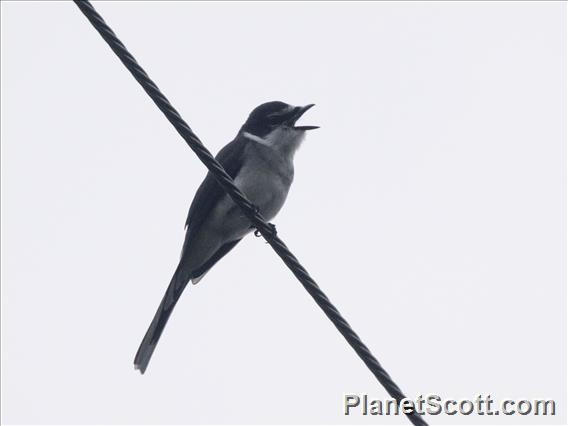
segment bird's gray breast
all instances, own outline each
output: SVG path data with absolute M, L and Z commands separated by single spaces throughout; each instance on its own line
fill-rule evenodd
M 243 165 L 234 179 L 235 184 L 260 211 L 266 220 L 272 220 L 282 207 L 287 197 L 293 178 L 293 163 L 292 158 L 281 154 L 268 147 L 254 143 L 248 145 L 245 149 Z M 225 237 L 234 238 L 239 238 L 250 232 L 250 222 L 233 202 L 228 195 L 224 195 L 221 201 L 212 213 L 215 217 L 214 222 L 221 224 L 224 229 Z

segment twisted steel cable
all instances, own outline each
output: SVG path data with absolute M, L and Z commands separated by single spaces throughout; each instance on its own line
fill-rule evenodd
M 399 402 L 406 398 L 404 394 L 346 321 L 294 255 L 290 251 L 285 244 L 276 234 L 274 227 L 266 222 L 256 206 L 249 201 L 246 197 L 235 185 L 232 179 L 195 134 L 175 109 L 110 28 L 88 0 L 74 0 L 75 3 L 146 92 L 186 142 L 213 175 L 223 189 L 241 209 L 246 216 L 272 247 L 355 351 L 391 396 Z M 427 424 L 417 412 L 412 412 L 406 415 L 414 425 L 423 426 Z

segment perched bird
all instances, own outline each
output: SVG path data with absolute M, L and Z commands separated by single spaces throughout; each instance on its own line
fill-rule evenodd
M 294 175 L 293 158 L 304 137 L 307 130 L 315 129 L 319 126 L 295 126 L 296 122 L 313 104 L 299 107 L 280 102 L 267 102 L 253 110 L 233 141 L 226 145 L 216 157 L 234 181 L 236 185 L 259 210 L 268 221 L 275 217 L 285 202 Z M 230 251 L 242 238 L 252 230 L 251 224 L 239 208 L 218 184 L 209 172 L 197 191 L 190 207 L 186 223 L 186 234 L 179 263 L 164 296 L 135 356 L 134 367 L 144 373 L 163 330 L 175 305 L 189 281 L 196 285 L 212 266 Z

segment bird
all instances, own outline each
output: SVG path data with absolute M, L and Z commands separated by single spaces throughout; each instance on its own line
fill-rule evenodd
M 235 185 L 241 190 L 267 221 L 272 220 L 284 205 L 294 177 L 294 156 L 305 137 L 307 131 L 319 128 L 319 126 L 296 126 L 298 119 L 315 104 L 295 106 L 279 101 L 270 101 L 262 104 L 253 109 L 233 140 L 223 147 L 215 157 L 234 181 Z M 212 267 L 238 244 L 254 228 L 241 210 L 224 191 L 209 171 L 194 195 L 185 224 L 185 237 L 179 262 L 153 319 L 139 347 L 134 360 L 135 369 L 144 374 L 171 313 L 188 283 L 197 284 Z

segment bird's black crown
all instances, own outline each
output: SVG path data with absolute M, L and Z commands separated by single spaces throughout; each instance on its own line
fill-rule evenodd
M 247 120 L 241 130 L 260 137 L 266 136 L 277 127 L 284 126 L 294 127 L 295 123 L 305 111 L 314 105 L 310 105 L 303 107 L 296 107 L 280 101 L 273 101 L 262 104 L 254 109 L 250 114 Z M 317 126 L 305 126 L 296 128 L 299 130 L 309 130 Z

